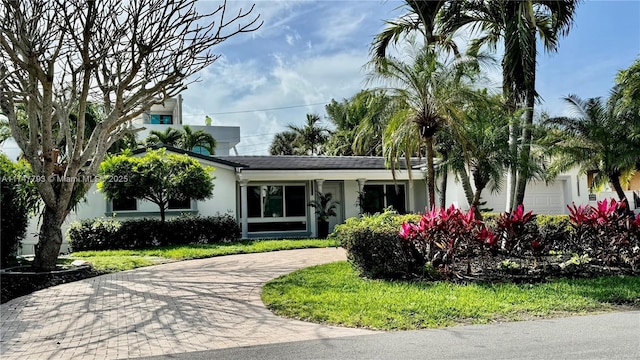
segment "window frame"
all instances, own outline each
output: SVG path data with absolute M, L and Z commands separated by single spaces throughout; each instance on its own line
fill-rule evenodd
M 134 198 L 130 198 L 128 199 L 111 199 L 110 202 L 110 207 L 111 212 L 116 212 L 120 213 L 125 212 L 134 213 L 139 211 L 139 206 L 138 199 Z M 127 209 L 123 210 L 115 208 L 115 201 L 117 201 L 118 200 L 130 200 L 134 202 L 135 204 L 135 209 Z
M 378 211 L 382 211 L 391 205 L 388 202 L 389 195 L 388 194 L 388 187 L 394 188 L 397 186 L 402 187 L 403 191 L 403 195 L 402 197 L 404 205 L 404 213 L 407 213 L 407 207 L 408 203 L 407 190 L 408 187 L 406 182 L 400 182 L 396 183 L 392 182 L 376 181 L 370 181 L 372 182 L 367 181 L 363 188 L 363 193 L 364 191 L 366 195 L 366 186 L 382 186 L 382 191 L 383 208 Z M 395 210 L 400 212 L 399 209 L 395 209 Z
M 253 182 L 246 185 L 247 189 L 247 196 L 246 203 L 241 203 L 240 206 L 247 206 L 249 210 L 249 206 L 251 188 L 260 187 L 260 217 L 255 217 L 247 216 L 247 224 L 254 224 L 279 223 L 303 223 L 306 229 L 282 230 L 258 231 L 249 231 L 249 233 L 254 234 L 281 232 L 301 232 L 310 230 L 308 221 L 309 211 L 307 204 L 308 190 L 308 185 L 305 183 L 295 182 L 291 183 L 285 182 Z M 282 196 L 281 200 L 282 210 L 282 215 L 274 217 L 272 216 L 265 216 L 265 205 L 262 193 L 268 186 L 277 186 L 282 187 Z M 296 216 L 287 216 L 287 195 L 286 187 L 302 187 L 304 192 L 304 215 Z M 250 211 L 247 211 L 248 216 Z M 242 214 L 241 210 L 239 213 Z

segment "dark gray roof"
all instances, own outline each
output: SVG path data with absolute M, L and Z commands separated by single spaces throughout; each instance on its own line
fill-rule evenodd
M 149 147 L 155 149 L 163 147 L 170 151 L 214 162 L 236 168 L 240 168 L 250 170 L 361 170 L 382 170 L 386 169 L 384 158 L 380 157 L 350 156 L 251 156 L 212 156 L 204 155 L 171 146 L 163 145 Z M 421 162 L 416 158 L 411 159 L 412 167 L 416 167 L 425 163 L 423 158 Z M 396 168 L 401 169 L 407 169 L 403 158 Z M 147 148 L 141 148 L 133 151 L 134 154 L 145 152 Z
M 241 167 L 248 170 L 351 170 L 355 169 L 366 170 L 377 170 L 386 169 L 384 158 L 380 157 L 346 156 L 215 156 L 213 162 L 216 158 L 226 163 L 234 163 L 242 165 L 237 167 Z M 412 166 L 416 166 L 422 164 L 418 159 L 412 159 Z M 404 161 L 401 161 L 397 168 L 404 169 L 405 167 Z

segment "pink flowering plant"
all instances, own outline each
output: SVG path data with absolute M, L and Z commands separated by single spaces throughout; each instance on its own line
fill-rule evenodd
M 418 223 L 403 223 L 399 232 L 400 236 L 409 247 L 417 247 L 417 243 L 422 244 L 421 248 L 424 248 L 427 259 L 434 267 L 448 271 L 450 265 L 454 263 L 457 255 L 461 253 L 469 255 L 473 244 L 488 247 L 494 247 L 497 243 L 495 235 L 487 230 L 483 223 L 475 218 L 474 208 L 465 212 L 452 205 L 448 208 L 435 208 L 423 215 Z
M 521 203 L 516 209 L 511 212 L 502 213 L 496 223 L 497 228 L 496 232 L 500 235 L 502 242 L 501 247 L 508 253 L 516 252 L 521 253 L 525 250 L 530 249 L 533 251 L 540 251 L 542 246 L 540 241 L 537 227 L 534 222 L 535 216 L 532 211 L 524 212 L 524 207 Z
M 575 230 L 572 241 L 577 251 L 581 251 L 586 253 L 597 262 L 609 265 L 629 264 L 635 267 L 640 263 L 640 214 L 633 216 L 627 211 L 625 202 L 619 202 L 614 199 L 605 200 L 597 202 L 596 206 L 583 205 L 577 206 L 573 204 L 568 207 L 570 220 Z

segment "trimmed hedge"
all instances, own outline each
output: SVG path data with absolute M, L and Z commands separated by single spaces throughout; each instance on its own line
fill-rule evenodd
M 331 236 L 340 240 L 342 247 L 346 249 L 349 262 L 364 276 L 372 278 L 408 278 L 424 272 L 426 262 L 423 250 L 404 240 L 398 234 L 401 224 L 406 221 L 416 222 L 420 220 L 420 215 L 405 215 L 401 216 L 394 212 L 386 211 L 382 214 L 370 215 L 364 215 L 359 218 L 350 218 L 343 224 L 337 226 Z
M 228 215 L 207 217 L 195 216 L 183 216 L 168 220 L 163 224 L 160 219 L 151 218 L 135 219 L 120 221 L 110 218 L 103 218 L 89 219 L 73 223 L 67 233 L 71 251 L 133 249 L 138 249 L 162 246 L 189 244 L 210 244 L 237 241 L 241 235 L 240 228 L 234 217 Z

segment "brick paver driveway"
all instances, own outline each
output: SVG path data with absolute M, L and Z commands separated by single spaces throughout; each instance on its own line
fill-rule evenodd
M 260 300 L 260 289 L 266 281 L 299 268 L 344 259 L 344 250 L 333 249 L 309 249 L 229 256 L 172 263 L 107 275 L 50 288 L 1 304 L 0 341 L 0 357 L 4 360 L 15 359 L 126 358 L 241 346 L 367 334 L 371 332 L 365 330 L 338 328 L 279 318 L 265 308 Z

